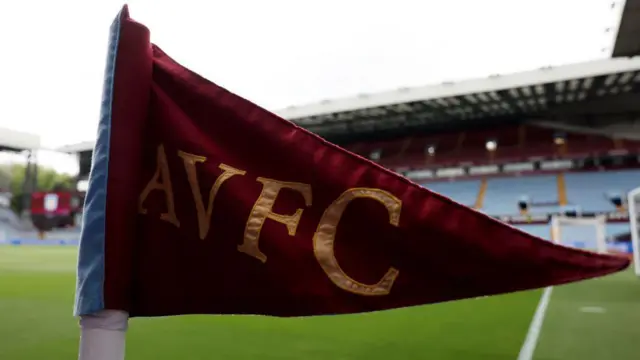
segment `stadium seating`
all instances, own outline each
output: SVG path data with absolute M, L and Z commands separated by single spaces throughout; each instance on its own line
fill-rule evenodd
M 612 224 L 607 224 L 606 231 L 606 235 L 608 239 L 624 234 L 628 234 L 630 232 L 630 228 L 629 224 L 625 223 L 614 223 Z
M 616 194 L 624 197 L 631 190 L 640 186 L 640 170 L 622 170 L 617 171 L 578 173 L 569 173 L 565 175 L 566 183 L 567 196 L 569 204 L 576 206 L 582 211 L 588 212 L 607 211 L 614 211 L 615 207 L 609 199 L 607 195 Z
M 535 175 L 523 177 L 515 177 L 489 178 L 483 201 L 483 206 L 480 210 L 490 215 L 511 215 L 519 213 L 518 202 L 523 199 L 528 199 L 528 212 L 532 214 L 553 213 L 571 209 L 575 209 L 584 212 L 594 212 L 613 211 L 617 210 L 607 195 L 616 194 L 624 198 L 629 191 L 640 185 L 640 170 L 621 170 L 617 171 L 569 173 L 564 174 L 568 204 L 564 206 L 559 202 L 558 185 L 558 175 Z M 422 184 L 427 188 L 451 198 L 460 203 L 471 207 L 475 205 L 477 200 L 480 189 L 481 180 L 475 179 L 430 182 Z
M 595 248 L 596 230 L 591 226 L 563 226 L 561 230 L 561 243 L 568 245 L 579 245 L 588 248 Z M 549 225 L 546 224 L 542 225 L 521 225 L 516 227 L 523 231 L 544 239 L 550 239 L 551 235 L 551 229 Z M 606 236 L 608 241 L 612 241 L 613 238 L 629 232 L 629 225 L 626 223 L 617 223 L 613 224 L 607 224 L 606 229 Z
M 517 226 L 517 228 L 532 235 L 545 239 L 550 239 L 550 226 L 545 224 L 546 225 L 525 225 Z
M 555 175 L 537 175 L 539 176 L 521 177 L 495 178 L 489 180 L 484 200 L 484 205 L 482 211 L 491 215 L 501 215 L 516 214 L 519 212 L 518 201 L 524 196 L 528 197 L 532 204 L 542 204 L 539 206 L 530 206 L 529 213 L 537 213 L 554 212 L 559 210 L 556 177 Z
M 462 181 L 442 182 L 436 182 L 423 184 L 423 186 L 433 191 L 446 196 L 461 204 L 472 207 L 474 207 L 480 186 L 480 180 L 460 180 Z

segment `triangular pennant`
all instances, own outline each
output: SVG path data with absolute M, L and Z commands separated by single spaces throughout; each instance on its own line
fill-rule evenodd
M 421 187 L 403 177 L 344 150 L 218 86 L 179 65 L 151 42 L 148 29 L 130 19 L 125 7 L 112 26 L 102 112 L 86 204 L 78 269 L 77 314 L 87 314 L 106 309 L 127 310 L 131 316 L 154 316 L 184 314 L 255 314 L 287 316 L 356 313 L 440 302 L 562 284 L 612 273 L 628 267 L 628 259 L 562 247 L 525 233 Z

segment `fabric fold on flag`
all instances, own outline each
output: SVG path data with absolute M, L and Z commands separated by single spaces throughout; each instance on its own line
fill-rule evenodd
M 568 248 L 539 239 L 426 189 L 397 174 L 337 146 L 220 87 L 177 63 L 149 40 L 149 30 L 131 19 L 125 6 L 113 25 L 105 85 L 105 98 L 87 196 L 79 260 L 76 315 L 89 314 L 103 309 L 126 310 L 133 316 L 158 316 L 188 314 L 253 314 L 277 316 L 304 316 L 367 312 L 532 289 L 598 277 L 622 270 L 630 264 L 626 258 Z

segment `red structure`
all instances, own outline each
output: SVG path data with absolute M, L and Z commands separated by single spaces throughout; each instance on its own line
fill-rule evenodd
M 31 218 L 34 226 L 40 231 L 49 231 L 55 228 L 61 228 L 75 226 L 75 219 L 77 214 L 81 213 L 84 200 L 84 194 L 78 192 L 64 191 L 54 191 L 52 192 L 36 192 L 31 195 Z
M 466 165 L 500 164 L 529 161 L 533 158 L 550 159 L 570 159 L 594 157 L 620 152 L 637 153 L 640 149 L 640 141 L 616 139 L 602 135 L 595 135 L 561 131 L 528 125 L 498 127 L 482 130 L 443 133 L 430 136 L 410 137 L 385 142 L 359 143 L 347 146 L 346 148 L 363 156 L 377 161 L 386 167 L 414 169 Z M 493 141 L 493 148 L 487 145 Z

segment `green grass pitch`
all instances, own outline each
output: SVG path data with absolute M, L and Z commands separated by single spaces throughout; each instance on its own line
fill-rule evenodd
M 516 359 L 526 335 L 541 294 L 540 290 L 362 315 L 331 317 L 287 319 L 237 316 L 192 316 L 132 320 L 127 340 L 127 358 L 136 360 L 213 359 L 483 359 L 489 360 Z M 72 359 L 77 357 L 78 332 L 77 321 L 71 316 L 74 291 L 76 247 L 26 247 L 0 246 L 0 360 Z M 581 359 L 637 360 L 640 353 L 640 281 L 630 271 L 601 279 L 554 288 L 534 357 L 538 360 Z

